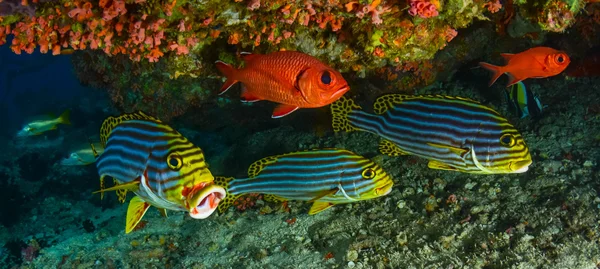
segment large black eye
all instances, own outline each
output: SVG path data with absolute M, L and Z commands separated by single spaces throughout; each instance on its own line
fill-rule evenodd
M 331 82 L 331 77 L 330 72 L 326 71 L 324 71 L 321 76 L 321 82 L 326 85 L 329 85 Z
M 172 153 L 168 155 L 167 159 L 167 163 L 170 169 L 175 170 L 179 170 L 182 166 L 183 165 L 182 158 L 179 154 L 175 153 Z
M 557 60 L 559 63 L 563 63 L 564 61 L 564 60 L 563 56 L 559 56 L 558 55 Z
M 509 134 L 506 134 L 502 136 L 501 135 L 500 142 L 503 146 L 510 147 L 514 146 L 515 144 L 515 139 L 513 135 Z
M 371 179 L 375 177 L 376 173 L 373 169 L 369 168 L 364 170 L 363 169 L 362 176 L 363 178 L 367 179 Z

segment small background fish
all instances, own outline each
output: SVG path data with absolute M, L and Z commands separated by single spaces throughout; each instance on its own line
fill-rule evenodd
M 43 133 L 48 131 L 57 129 L 57 125 L 62 124 L 70 124 L 70 110 L 67 110 L 57 117 L 51 114 L 40 116 L 35 119 L 30 121 L 17 133 L 17 137 L 31 136 L 43 134 Z
M 509 78 L 508 87 L 520 81 L 530 78 L 543 78 L 556 75 L 562 72 L 570 64 L 570 58 L 565 52 L 547 47 L 536 47 L 516 54 L 504 53 L 500 55 L 508 62 L 505 66 L 497 66 L 480 61 L 479 65 L 493 73 L 489 86 L 490 86 L 503 74 L 507 74 Z
M 104 148 L 101 143 L 97 142 L 98 143 L 93 143 L 94 148 L 96 152 L 95 154 L 94 151 L 89 143 L 82 145 L 75 150 L 72 151 L 67 158 L 61 160 L 59 165 L 70 166 L 87 165 L 91 164 L 95 162 L 97 157 L 96 154 L 101 155 L 104 151 Z
M 522 81 L 516 84 L 512 85 L 512 87 L 505 92 L 505 96 L 510 110 L 513 114 L 520 118 L 524 118 L 530 116 L 534 118 L 541 116 L 543 108 L 544 108 L 537 94 L 535 94 L 529 89 L 525 85 Z

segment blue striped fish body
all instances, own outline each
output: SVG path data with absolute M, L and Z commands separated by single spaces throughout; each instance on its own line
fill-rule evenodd
M 393 184 L 391 177 L 379 166 L 370 160 L 349 151 L 341 149 L 321 149 L 317 150 L 302 151 L 264 158 L 252 164 L 248 170 L 248 178 L 233 179 L 216 177 L 215 183 L 226 188 L 228 193 L 226 197 L 219 205 L 219 209 L 222 213 L 240 196 L 250 193 L 259 193 L 276 197 L 280 200 L 297 200 L 314 202 L 308 214 L 316 214 L 336 204 L 347 203 L 379 197 L 389 193 Z
M 526 172 L 531 162 L 531 156 L 521 134 L 507 120 L 494 110 L 475 101 L 465 98 L 434 95 L 417 96 L 390 94 L 378 98 L 374 104 L 374 114 L 364 112 L 351 100 L 345 98 L 331 105 L 334 131 L 351 131 L 360 130 L 374 133 L 385 139 L 378 146 L 383 154 L 394 156 L 409 154 L 428 159 L 430 168 L 475 173 L 493 174 L 498 173 L 515 173 Z
M 120 201 L 124 202 L 126 191 L 133 191 L 136 195 L 129 205 L 127 218 L 126 233 L 130 232 L 141 219 L 150 205 L 157 207 L 164 213 L 168 210 L 183 211 L 188 211 L 193 218 L 206 218 L 215 210 L 218 203 L 225 194 L 225 190 L 213 184 L 214 179 L 205 162 L 203 152 L 174 129 L 156 119 L 141 112 L 137 112 L 116 117 L 110 117 L 105 120 L 101 129 L 101 142 L 104 146 L 104 151 L 96 163 L 101 181 L 101 192 L 117 190 Z M 115 180 L 116 186 L 104 190 L 104 181 L 105 177 L 111 177 Z

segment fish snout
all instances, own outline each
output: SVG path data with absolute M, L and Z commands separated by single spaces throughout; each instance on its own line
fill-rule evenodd
M 324 100 L 328 100 L 332 102 L 338 99 L 342 96 L 350 89 L 348 85 L 346 84 L 341 87 L 333 92 L 334 93 L 330 93 L 330 91 L 325 92 L 321 93 L 321 98 Z
M 190 208 L 189 209 L 189 213 L 192 218 L 199 219 L 204 219 L 210 216 L 216 209 L 220 201 L 224 199 L 226 195 L 225 189 L 217 185 L 211 184 L 201 189 L 195 194 L 192 197 L 189 201 Z
M 513 162 L 510 163 L 509 168 L 512 172 L 513 173 L 522 173 L 528 171 L 528 167 L 532 164 L 532 160 L 531 159 L 527 159 L 525 160 L 524 160 Z
M 384 196 L 388 194 L 392 191 L 393 183 L 394 182 L 390 180 L 387 184 L 379 188 L 376 188 L 375 192 L 377 196 Z

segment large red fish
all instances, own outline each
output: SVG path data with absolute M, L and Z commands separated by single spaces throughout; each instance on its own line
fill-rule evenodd
M 517 54 L 500 54 L 507 61 L 507 65 L 503 66 L 497 66 L 482 62 L 478 63 L 484 68 L 493 72 L 493 76 L 490 82 L 490 87 L 504 72 L 508 75 L 510 80 L 507 87 L 517 83 L 528 78 L 543 78 L 556 75 L 562 72 L 570 63 L 570 58 L 565 52 L 556 50 L 548 47 L 535 47 Z
M 281 51 L 263 55 L 257 54 L 241 53 L 246 67 L 237 69 L 221 61 L 216 61 L 216 66 L 227 79 L 219 94 L 223 94 L 233 85 L 238 82 L 242 82 L 242 89 L 241 98 L 243 102 L 253 102 L 263 100 L 267 100 L 280 103 L 274 110 L 272 117 L 277 118 L 285 116 L 300 108 L 312 108 L 325 106 L 337 100 L 350 89 L 348 84 L 339 72 L 329 67 L 312 56 L 303 53 L 291 51 Z

